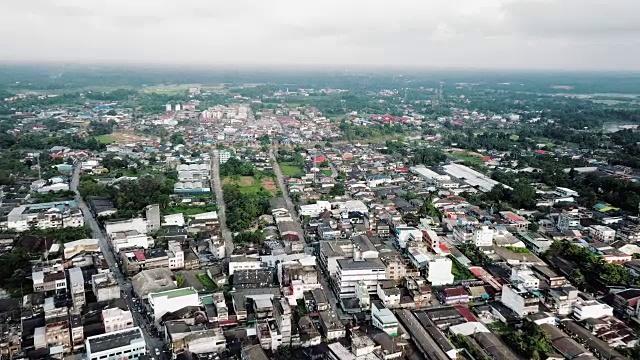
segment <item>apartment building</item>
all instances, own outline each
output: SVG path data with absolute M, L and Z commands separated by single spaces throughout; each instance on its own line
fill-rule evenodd
M 334 284 L 336 293 L 342 298 L 348 298 L 355 297 L 355 292 L 358 281 L 362 281 L 367 286 L 370 294 L 376 293 L 377 281 L 386 279 L 386 266 L 378 259 L 370 259 L 358 261 L 347 259 L 339 259 L 337 262 L 337 270 L 334 276 Z
M 523 288 L 508 284 L 504 284 L 502 290 L 501 303 L 515 312 L 518 316 L 523 317 L 535 313 L 539 311 L 540 297 L 535 293 L 529 291 Z
M 135 328 L 126 329 L 89 337 L 85 340 L 86 360 L 114 359 L 119 359 L 123 358 L 136 359 L 148 354 L 151 349 L 146 349 L 146 343 L 140 328 L 134 327 Z
M 74 201 L 64 201 L 62 202 L 56 202 L 21 205 L 11 210 L 7 216 L 7 227 L 11 230 L 19 232 L 27 231 L 31 228 L 44 229 L 57 228 L 80 227 L 84 225 L 84 218 L 82 213 Z

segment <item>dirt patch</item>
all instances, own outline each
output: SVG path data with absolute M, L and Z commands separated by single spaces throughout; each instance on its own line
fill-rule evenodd
M 267 190 L 273 192 L 277 192 L 278 188 L 274 180 L 275 179 L 268 177 L 270 178 L 263 178 L 262 181 L 262 186 Z
M 231 183 L 235 183 L 241 187 L 247 187 L 252 186 L 254 182 L 254 178 L 250 176 L 241 176 L 238 181 L 234 181 L 234 177 L 227 177 L 223 178 L 222 183 L 224 185 Z
M 123 143 L 135 143 L 148 140 L 147 138 L 143 137 L 133 134 L 128 133 L 116 132 L 108 135 L 116 141 L 114 142 Z

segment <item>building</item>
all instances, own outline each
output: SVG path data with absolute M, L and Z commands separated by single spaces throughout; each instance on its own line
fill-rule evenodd
M 330 309 L 330 310 L 323 311 L 319 312 L 320 326 L 325 338 L 328 340 L 338 339 L 346 336 L 346 331 L 345 327 L 340 320 L 334 311 Z
M 161 219 L 160 206 L 157 204 L 148 205 L 145 209 L 145 214 L 147 223 L 147 227 L 148 231 L 155 231 L 160 229 L 161 223 Z
M 235 257 L 231 257 L 229 263 L 229 276 L 233 275 L 237 270 L 254 270 L 262 268 L 262 263 L 259 259 L 246 257 L 242 256 Z
M 141 329 L 137 327 L 118 331 L 89 337 L 85 340 L 86 360 L 93 360 L 108 359 L 108 360 L 125 358 L 134 359 L 141 357 L 147 354 L 151 350 L 146 348 L 146 344 Z
M 531 223 L 521 216 L 514 213 L 510 211 L 504 211 L 499 213 L 510 229 L 519 231 L 528 229 L 529 224 Z
M 381 301 L 372 301 L 371 312 L 372 325 L 377 328 L 383 331 L 391 336 L 397 336 L 398 332 L 398 321 L 391 311 L 383 305 Z
M 426 278 L 433 286 L 440 286 L 454 283 L 454 277 L 452 273 L 452 260 L 447 257 L 430 253 L 423 247 L 410 247 L 408 250 L 409 259 L 418 270 L 426 270 L 427 275 Z
M 102 310 L 101 316 L 103 324 L 105 328 L 105 332 L 108 333 L 133 328 L 134 324 L 132 314 L 130 311 L 126 310 L 117 307 L 115 308 L 110 308 Z
M 120 298 L 120 287 L 113 273 L 109 272 L 105 272 L 92 275 L 92 290 L 98 302 L 107 301 L 115 299 Z
M 148 249 L 150 250 L 121 251 L 119 255 L 120 259 L 121 267 L 126 274 L 130 276 L 138 273 L 143 270 L 166 268 L 169 266 L 169 257 L 166 251 L 162 249 Z
M 77 267 L 73 267 L 68 270 L 69 280 L 69 290 L 72 300 L 74 310 L 80 311 L 82 307 L 86 304 L 85 291 L 84 283 L 85 283 L 82 271 L 82 269 Z
M 507 284 L 504 284 L 502 290 L 501 303 L 513 311 L 522 318 L 530 314 L 537 313 L 539 310 L 540 299 L 539 295 L 522 288 Z
M 19 232 L 27 231 L 31 228 L 44 229 L 57 228 L 80 227 L 84 225 L 84 218 L 82 213 L 75 201 L 65 201 L 61 202 L 39 203 L 18 206 L 11 210 L 7 216 L 7 228 Z
M 478 247 L 488 247 L 493 245 L 494 230 L 486 225 L 484 225 L 479 227 L 475 227 L 473 231 L 472 238 L 473 243 Z
M 149 305 L 156 321 L 166 314 L 166 313 L 175 312 L 189 306 L 198 307 L 200 306 L 200 302 L 197 291 L 193 288 L 189 287 L 190 288 L 184 288 L 154 293 L 150 293 L 148 296 Z
M 34 292 L 66 292 L 67 288 L 67 280 L 62 264 L 54 264 L 34 267 L 32 271 L 33 288 Z
M 574 310 L 574 308 L 579 301 L 579 293 L 578 289 L 570 285 L 558 287 L 548 289 L 544 300 L 547 307 L 553 310 L 556 314 L 566 316 L 570 315 Z
M 348 298 L 355 297 L 356 293 L 356 287 L 359 281 L 362 281 L 368 288 L 370 294 L 375 294 L 378 281 L 386 279 L 386 268 L 382 262 L 378 259 L 357 261 L 345 259 L 340 259 L 336 261 L 338 266 L 334 279 L 335 289 L 340 298 Z
M 184 256 L 184 252 L 181 245 L 176 241 L 168 241 L 168 257 L 169 263 L 168 265 L 171 270 L 183 269 L 185 266 Z
M 146 234 L 147 230 L 147 222 L 141 217 L 138 217 L 126 220 L 114 221 L 106 221 L 104 224 L 105 231 L 109 237 L 114 238 L 113 234 L 131 231 L 135 231 L 139 234 Z
M 64 259 L 69 260 L 78 255 L 87 253 L 91 253 L 100 252 L 99 241 L 98 239 L 82 239 L 79 240 L 68 242 L 64 244 Z
M 219 163 L 222 164 L 226 163 L 232 156 L 232 154 L 230 151 L 226 150 L 221 150 L 223 151 L 219 151 Z
M 589 318 L 601 318 L 607 316 L 613 316 L 613 308 L 607 304 L 601 303 L 595 300 L 581 300 L 576 303 L 573 310 L 573 317 L 580 321 L 585 320 Z
M 124 250 L 141 249 L 147 249 L 154 246 L 154 239 L 146 234 L 141 234 L 134 230 L 129 230 L 131 231 L 112 233 L 111 236 L 110 243 L 111 247 L 115 253 L 120 252 Z
M 534 275 L 533 271 L 529 268 L 525 266 L 514 266 L 512 269 L 510 280 L 513 283 L 521 284 L 524 288 L 529 289 L 539 289 L 540 285 L 540 279 Z
M 572 213 L 564 211 L 559 214 L 557 222 L 557 228 L 561 231 L 576 229 L 580 228 L 580 220 L 578 216 Z
M 285 346 L 291 346 L 292 330 L 292 314 L 290 305 L 286 298 L 282 297 L 283 298 L 273 298 L 273 315 L 275 319 L 278 329 L 280 337 L 280 345 Z
M 466 166 L 453 163 L 443 166 L 443 171 L 452 177 L 467 184 L 472 187 L 484 192 L 489 192 L 496 185 L 500 183 L 481 173 Z M 506 188 L 511 189 L 509 186 L 503 185 Z
M 587 229 L 591 238 L 597 241 L 600 241 L 606 243 L 612 243 L 615 239 L 616 231 L 607 226 L 599 225 L 592 225 Z

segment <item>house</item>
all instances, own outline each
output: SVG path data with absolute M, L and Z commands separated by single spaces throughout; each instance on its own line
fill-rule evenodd
M 469 302 L 469 295 L 465 289 L 461 286 L 450 288 L 445 288 L 441 290 L 438 294 L 438 298 L 439 298 L 441 302 L 447 305 L 460 304 L 465 304 Z

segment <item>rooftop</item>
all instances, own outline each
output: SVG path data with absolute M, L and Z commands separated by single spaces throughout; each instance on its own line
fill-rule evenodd
M 134 327 L 136 328 L 127 329 L 94 336 L 87 338 L 88 350 L 90 349 L 91 353 L 96 353 L 129 345 L 130 344 L 135 341 L 139 341 L 144 343 L 144 340 L 142 332 L 139 327 Z

